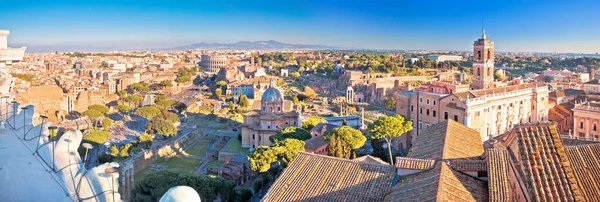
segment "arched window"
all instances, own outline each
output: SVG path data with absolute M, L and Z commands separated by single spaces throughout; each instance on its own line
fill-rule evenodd
M 491 68 L 488 68 L 487 71 L 487 73 L 488 71 L 487 76 L 492 76 L 491 72 Z
M 477 60 L 481 60 L 481 51 L 478 50 L 477 53 Z
M 489 61 L 491 58 L 491 51 L 492 50 L 488 49 L 487 58 Z
M 477 68 L 477 76 L 481 76 L 480 69 L 481 68 Z

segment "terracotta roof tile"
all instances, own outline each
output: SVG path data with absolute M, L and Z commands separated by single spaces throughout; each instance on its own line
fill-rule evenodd
M 516 145 L 517 150 L 517 159 L 521 159 L 521 173 L 525 176 L 528 191 L 534 201 L 582 201 L 583 199 L 579 188 L 575 179 L 574 173 L 567 156 L 562 142 L 560 136 L 553 125 L 544 124 L 534 125 L 521 126 L 514 129 L 512 133 L 516 139 L 511 145 Z
M 425 201 L 459 201 L 463 202 L 476 201 L 485 201 L 488 199 L 487 186 L 485 182 L 451 169 L 446 163 L 438 162 L 433 169 L 411 175 L 401 177 L 401 182 L 389 190 L 384 201 L 398 202 Z
M 435 161 L 434 160 L 426 159 L 421 159 L 402 157 L 396 157 L 395 162 L 395 166 L 400 169 L 405 169 L 424 170 L 431 169 L 435 165 Z
M 468 158 L 470 157 L 481 156 L 484 152 L 483 146 L 479 132 L 452 120 L 448 120 L 443 122 L 436 124 L 425 130 L 421 135 L 417 136 L 416 140 L 408 156 L 409 158 L 428 159 L 433 159 L 438 160 L 445 159 Z
M 275 181 L 262 201 L 266 202 L 275 201 L 378 201 L 382 201 L 385 195 L 385 191 L 391 186 L 395 173 L 395 166 L 384 164 L 369 164 L 343 159 L 326 156 L 300 152 L 291 164 L 286 168 L 281 176 Z
M 567 155 L 568 156 L 572 166 L 580 188 L 587 201 L 600 201 L 600 144 L 589 144 L 580 146 L 566 147 Z
M 509 182 L 509 158 L 507 150 L 502 148 L 495 148 L 487 150 L 488 176 L 489 197 L 489 201 L 492 202 L 509 201 L 511 197 L 511 190 Z

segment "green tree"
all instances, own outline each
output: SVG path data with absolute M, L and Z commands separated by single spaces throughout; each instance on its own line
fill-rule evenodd
M 143 148 L 147 148 L 151 146 L 154 138 L 153 136 L 145 132 L 139 136 L 139 143 Z
M 234 182 L 226 180 L 221 177 L 205 175 L 197 175 L 172 171 L 168 170 L 165 170 L 149 174 L 143 178 L 136 181 L 131 192 L 131 201 L 134 202 L 158 201 L 169 189 L 175 186 L 189 186 L 196 190 L 200 196 L 202 201 L 213 201 L 220 197 L 222 201 L 239 201 L 240 195 L 241 194 L 236 191 Z
M 294 95 L 293 100 L 294 105 L 298 105 L 299 104 L 299 100 L 297 96 L 295 96 Z
M 135 95 L 131 95 L 125 98 L 124 101 L 129 103 L 130 105 L 132 104 L 137 105 L 142 101 L 142 97 L 136 94 Z
M 158 134 L 166 136 L 175 136 L 177 132 L 177 128 L 171 123 L 163 118 L 155 117 L 148 122 L 146 126 L 146 130 L 151 133 L 156 134 Z
M 268 171 L 273 163 L 277 163 L 281 166 L 286 167 L 294 159 L 298 152 L 304 151 L 305 142 L 299 140 L 293 139 L 285 139 L 285 140 L 277 142 L 269 146 L 260 146 L 249 155 L 248 154 L 248 159 L 252 170 L 259 172 L 264 172 Z
M 152 119 L 152 118 L 161 114 L 161 110 L 157 107 L 153 106 L 145 106 L 136 110 L 136 114 L 137 114 L 148 119 Z
M 302 141 L 310 139 L 312 137 L 310 133 L 310 132 L 302 128 L 300 128 L 293 126 L 289 126 L 279 131 L 274 135 L 269 137 L 269 140 L 273 143 L 278 141 L 282 141 L 289 138 L 293 139 L 302 140 Z
M 112 120 L 108 118 L 104 118 L 101 122 L 101 124 L 105 131 L 106 130 L 107 130 L 112 126 L 113 122 Z
M 395 104 L 396 104 L 393 98 L 392 97 L 388 97 L 384 99 L 384 107 L 389 110 L 391 110 L 395 109 Z
M 120 99 L 124 99 L 127 95 L 127 91 L 125 90 L 122 90 L 118 91 L 118 94 Z
M 222 90 L 219 88 L 216 89 L 214 94 L 215 94 L 216 99 L 221 99 L 222 95 Z
M 221 81 L 216 82 L 216 86 L 219 88 L 221 88 L 223 86 L 227 85 L 227 82 L 223 80 L 219 80 Z
M 126 112 L 131 110 L 131 107 L 130 107 L 126 105 L 122 105 L 120 104 L 115 107 L 119 112 Z
M 304 88 L 304 95 L 309 98 L 315 98 L 317 95 L 315 91 L 311 88 L 307 86 L 305 87 Z
M 167 111 L 163 111 L 158 117 L 163 119 L 171 123 L 176 123 L 180 122 L 178 115 L 174 113 Z
M 175 82 L 180 83 L 185 83 L 191 81 L 191 80 L 190 76 L 184 75 L 186 76 L 180 76 L 175 79 Z
M 306 129 L 306 130 L 310 130 L 319 123 L 325 120 L 323 117 L 311 116 L 313 117 L 310 117 L 305 121 L 302 123 L 302 127 Z
M 145 83 L 135 83 L 133 84 L 132 84 L 128 87 L 132 90 L 140 92 L 146 92 L 150 90 L 149 84 Z
M 156 104 L 163 107 L 168 108 L 172 106 L 172 105 L 177 103 L 177 101 L 173 100 L 171 100 L 168 96 L 162 95 L 160 96 L 158 96 L 155 100 L 155 104 Z
M 91 129 L 89 133 L 85 135 L 83 135 L 83 142 L 91 143 L 97 145 L 102 144 L 110 137 L 110 133 L 108 132 L 99 130 Z
M 290 77 L 295 78 L 297 78 L 301 76 L 299 72 L 295 71 L 291 73 L 290 76 Z
M 119 153 L 119 151 L 117 147 L 115 146 L 117 145 L 114 145 L 110 147 L 110 150 L 111 156 L 116 157 L 118 157 Z
M 92 121 L 93 128 L 95 128 L 97 123 L 98 119 L 104 116 L 104 114 L 95 110 L 89 110 L 89 109 L 85 111 L 81 114 L 83 115 L 93 120 Z
M 250 103 L 249 100 L 246 95 L 241 95 L 239 100 L 239 104 L 242 108 L 246 108 L 250 107 Z
M 505 79 L 504 75 L 501 74 L 500 71 L 496 71 L 494 74 L 494 79 L 498 80 L 499 81 L 503 81 Z
M 122 145 L 119 152 L 119 157 L 120 157 L 124 158 L 129 156 L 130 150 L 132 146 L 132 144 L 130 143 L 128 144 Z
M 170 82 L 172 81 L 164 80 L 160 82 L 160 85 L 164 87 L 172 86 L 174 85 Z
M 407 120 L 403 116 L 397 115 L 392 116 L 382 116 L 377 119 L 374 123 L 368 125 L 367 131 L 371 133 L 371 138 L 376 139 L 384 139 L 388 146 L 388 152 L 390 160 L 390 164 L 394 165 L 393 164 L 393 159 L 391 149 L 391 143 L 392 139 L 412 130 L 412 122 Z
M 324 139 L 330 141 L 329 150 L 329 155 L 332 156 L 349 159 L 355 156 L 355 150 L 363 146 L 366 140 L 366 138 L 361 131 L 345 125 L 334 128 L 333 130 L 328 132 L 324 134 Z

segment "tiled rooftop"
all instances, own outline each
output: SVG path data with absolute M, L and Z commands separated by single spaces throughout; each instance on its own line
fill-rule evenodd
M 483 146 L 479 132 L 452 120 L 448 120 L 434 125 L 424 130 L 422 134 L 418 136 L 408 156 L 409 158 L 428 159 L 436 159 L 434 160 L 448 159 L 467 158 L 477 156 L 481 156 L 484 152 Z
M 292 163 L 286 168 L 281 176 L 275 181 L 262 201 L 268 202 L 275 201 L 363 201 L 382 201 L 385 195 L 385 191 L 391 186 L 395 171 L 394 166 L 386 164 L 377 164 L 363 163 L 350 160 L 308 153 L 300 152 Z
M 600 201 L 600 144 L 588 144 L 590 145 L 585 145 L 569 147 L 566 147 L 566 153 L 569 158 L 570 162 L 583 194 L 587 201 Z
M 444 162 L 437 162 L 433 169 L 411 175 L 401 177 L 399 184 L 390 189 L 387 196 L 385 197 L 385 201 L 395 202 L 428 201 L 459 201 L 463 202 L 474 201 L 485 201 L 488 199 L 487 188 L 485 181 L 477 179 L 454 170 Z

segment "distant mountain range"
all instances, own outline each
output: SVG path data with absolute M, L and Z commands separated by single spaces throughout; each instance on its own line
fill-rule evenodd
M 241 41 L 234 43 L 227 44 L 225 43 L 200 43 L 183 46 L 181 46 L 165 49 L 166 50 L 183 50 L 200 49 L 223 50 L 339 50 L 343 48 L 337 47 L 318 45 L 294 44 L 288 44 L 272 40 L 268 41 L 253 41 L 255 42 L 247 41 Z

